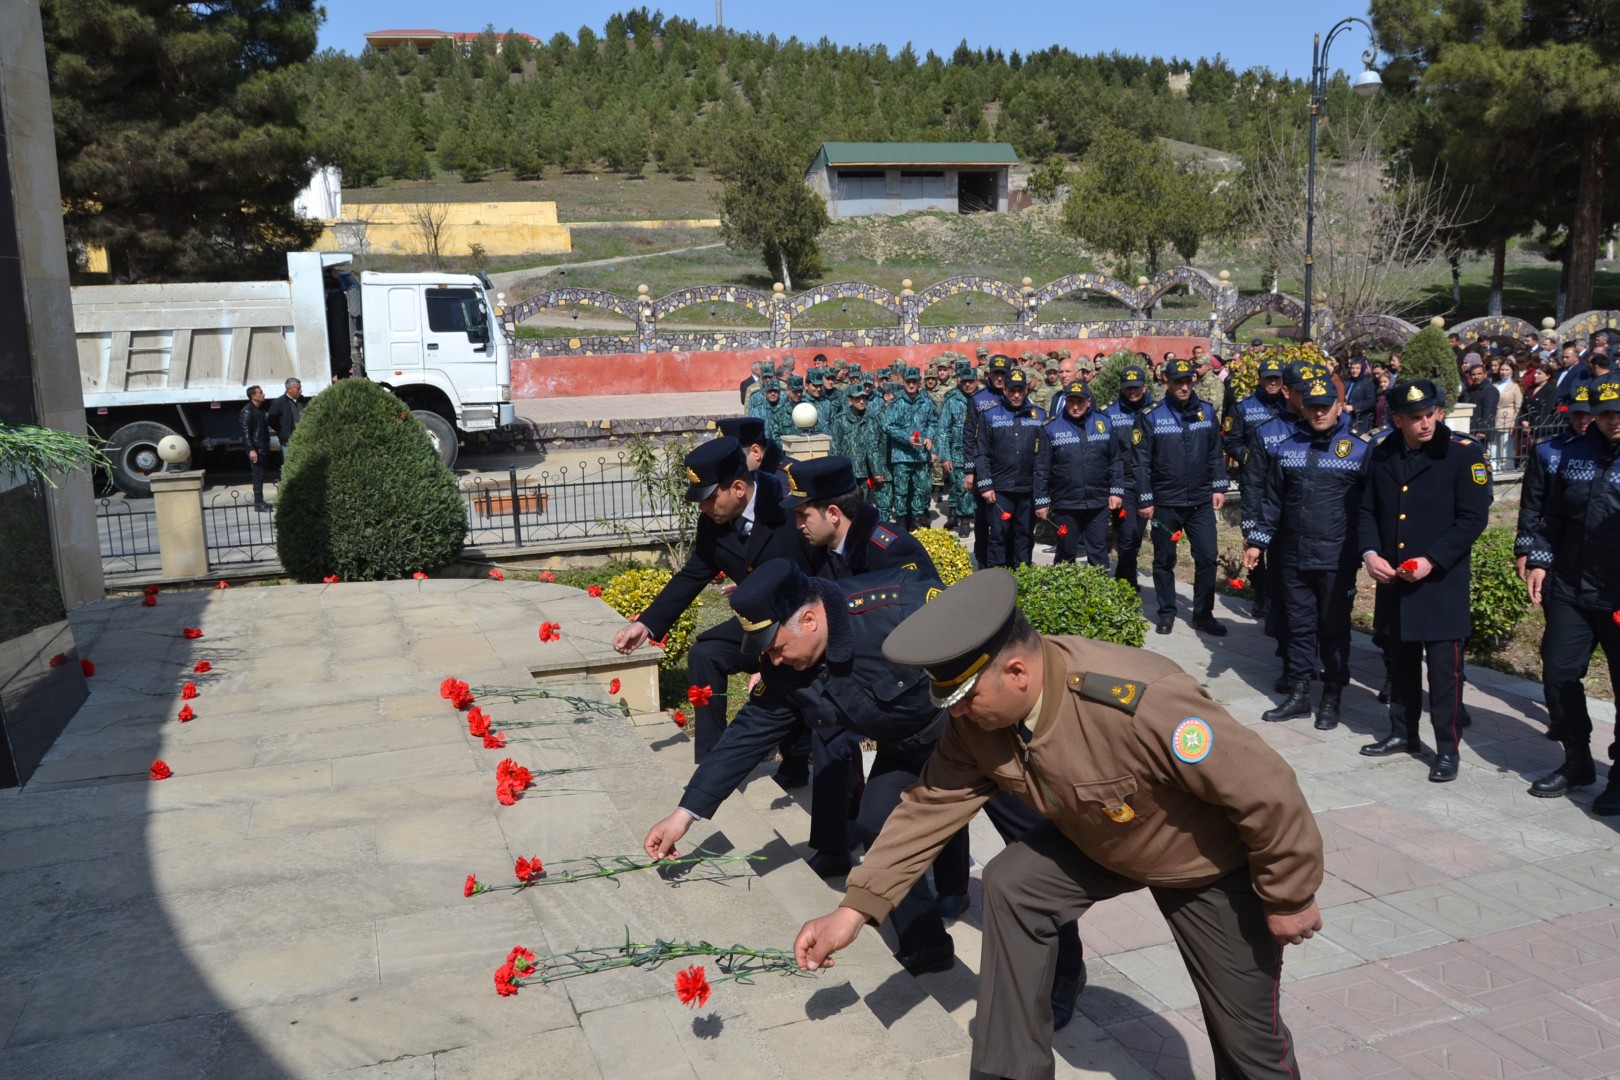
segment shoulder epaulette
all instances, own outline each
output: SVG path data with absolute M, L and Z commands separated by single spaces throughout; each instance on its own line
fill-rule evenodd
M 879 524 L 874 527 L 870 540 L 872 544 L 886 550 L 898 537 L 894 532 Z
M 1465 446 L 1472 445 L 1472 441 L 1469 437 L 1453 434 L 1452 437 L 1452 441 L 1457 444 Z
M 1147 685 L 1139 681 L 1112 676 L 1096 672 L 1070 675 L 1068 681 L 1069 689 L 1085 699 L 1111 706 L 1133 716 L 1140 704 Z
M 850 593 L 847 597 L 848 610 L 855 614 L 898 603 L 902 600 L 902 591 L 899 585 L 886 585 Z

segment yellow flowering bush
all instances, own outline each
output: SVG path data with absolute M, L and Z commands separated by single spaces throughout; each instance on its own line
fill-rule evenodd
M 915 530 L 912 534 L 929 554 L 943 583 L 948 586 L 972 574 L 971 562 L 958 537 L 949 530 L 930 528 Z
M 1323 366 L 1329 366 L 1329 357 L 1319 348 L 1314 345 L 1305 346 L 1293 343 L 1271 344 L 1245 350 L 1242 355 L 1231 363 L 1228 384 L 1232 389 L 1234 399 L 1240 401 L 1253 394 L 1257 386 L 1259 365 L 1263 360 L 1275 357 L 1280 360 L 1284 367 L 1295 361 L 1300 360 Z
M 627 619 L 634 619 L 646 610 L 673 576 L 669 569 L 653 567 L 628 570 L 616 576 L 603 588 L 601 599 Z M 697 629 L 697 612 L 690 606 L 676 621 L 668 634 L 660 661 L 660 669 L 667 670 L 683 666 L 690 641 Z

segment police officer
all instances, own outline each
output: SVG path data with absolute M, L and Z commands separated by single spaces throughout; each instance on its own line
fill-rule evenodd
M 1564 413 L 1569 429 L 1538 440 L 1527 458 L 1521 485 L 1521 494 L 1515 542 L 1515 566 L 1521 579 L 1526 579 L 1528 554 L 1535 538 L 1545 500 L 1547 480 L 1556 471 L 1563 452 L 1571 444 L 1580 440 L 1592 422 L 1590 403 L 1590 380 L 1577 380 L 1574 385 Z
M 891 482 L 890 511 L 907 531 L 927 526 L 929 520 L 931 484 L 929 471 L 938 419 L 932 400 L 921 392 L 922 381 L 919 369 L 909 365 L 904 370 L 904 395 L 896 397 L 884 410 L 884 429 L 888 436 L 888 456 Z
M 803 720 L 820 729 L 846 729 L 878 744 L 861 799 L 857 830 L 869 851 L 905 789 L 915 783 L 949 718 L 944 706 L 933 698 L 930 680 L 921 669 L 885 659 L 882 643 L 902 620 L 942 593 L 938 584 L 902 570 L 836 582 L 807 576 L 785 561 L 766 565 L 732 594 L 731 605 L 748 631 L 743 648 L 763 654 L 764 675 L 710 758 L 695 771 L 676 810 L 650 829 L 643 846 L 652 858 L 666 857 L 696 819 L 710 817 L 784 733 Z M 954 963 L 954 946 L 932 901 L 931 889 L 920 877 L 925 863 L 893 898 L 893 924 L 901 947 L 896 959 L 912 974 L 949 969 Z M 1036 826 L 1039 819 L 1015 799 L 1004 797 L 984 807 L 1003 837 L 1015 839 Z M 1066 973 L 1064 989 L 1077 993 L 1085 975 L 1073 921 L 1065 929 L 1058 967 Z M 1072 993 L 1061 1020 L 1073 1011 Z
M 1268 550 L 1281 572 L 1283 589 L 1278 601 L 1285 606 L 1290 628 L 1288 670 L 1295 673 L 1286 701 L 1261 715 L 1265 721 L 1283 721 L 1311 715 L 1310 676 L 1320 658 L 1324 684 L 1315 724 L 1318 730 L 1332 730 L 1339 722 L 1342 690 L 1349 680 L 1349 645 L 1357 566 L 1355 539 L 1363 482 L 1372 447 L 1366 439 L 1353 431 L 1351 415 L 1341 407 L 1336 386 L 1324 376 L 1307 384 L 1302 396 L 1303 414 L 1294 434 L 1272 452 L 1264 488 L 1245 491 L 1245 505 L 1258 502 L 1244 557 L 1245 567 L 1253 571 Z
M 1464 641 L 1471 633 L 1470 548 L 1486 526 L 1492 499 L 1491 473 L 1481 446 L 1471 438 L 1455 434 L 1442 422 L 1443 392 L 1429 379 L 1396 384 L 1385 395 L 1396 430 L 1373 449 L 1360 515 L 1358 542 L 1366 569 L 1377 584 L 1373 625 L 1383 636 L 1391 667 L 1390 735 L 1360 749 L 1364 755 L 1421 754 L 1422 674 L 1426 655 L 1436 754 L 1428 779 L 1439 784 L 1457 776 Z
M 1282 413 L 1287 403 L 1283 392 L 1284 366 L 1279 357 L 1271 356 L 1258 361 L 1256 391 L 1237 402 L 1223 419 L 1223 448 L 1226 456 L 1240 467 L 1241 503 L 1241 527 L 1247 535 L 1258 509 L 1259 493 L 1265 474 L 1263 469 L 1255 473 L 1245 467 L 1250 453 L 1250 439 L 1256 436 L 1259 428 Z M 1265 619 L 1270 601 L 1266 551 L 1262 548 L 1259 563 L 1251 577 L 1255 600 L 1252 616 L 1257 619 Z
M 1077 379 L 1064 387 L 1063 413 L 1046 421 L 1046 435 L 1036 460 L 1033 491 L 1036 517 L 1053 522 L 1057 535 L 1055 563 L 1073 563 L 1082 545 L 1091 566 L 1107 567 L 1109 521 L 1125 505 L 1125 459 L 1109 418 L 1094 408 L 1092 394 L 1086 383 Z
M 965 535 L 973 512 L 974 494 L 964 488 L 961 479 L 972 467 L 968 462 L 964 440 L 967 417 L 972 409 L 971 397 L 978 392 L 977 372 L 970 361 L 962 357 L 955 362 L 955 384 L 945 394 L 940 412 L 939 429 L 939 443 L 935 451 L 940 460 L 946 517 L 945 528 L 958 530 L 960 535 Z
M 1153 576 L 1157 603 L 1156 632 L 1170 634 L 1176 611 L 1174 568 L 1177 560 L 1176 532 L 1184 532 L 1190 541 L 1195 568 L 1192 626 L 1217 637 L 1228 632 L 1213 616 L 1215 562 L 1218 555 L 1215 512 L 1223 508 L 1228 479 L 1214 407 L 1193 394 L 1194 367 L 1189 360 L 1167 359 L 1164 370 L 1167 386 L 1165 398 L 1140 416 L 1137 426 L 1144 436 L 1136 448 L 1139 477 L 1146 486 L 1138 493 L 1138 514 L 1149 524 L 1154 544 Z
M 773 474 L 749 471 L 743 450 L 735 438 L 723 437 L 699 445 L 686 456 L 687 500 L 698 503 L 702 512 L 688 560 L 641 615 L 616 633 L 612 646 L 626 655 L 650 640 L 662 639 L 701 591 L 722 571 L 731 582 L 741 585 L 757 567 L 772 558 L 785 558 L 810 573 L 820 572 L 825 565 L 825 555 L 811 547 L 781 507 L 782 488 Z M 712 687 L 710 703 L 694 706 L 694 758 L 700 763 L 717 742 L 726 724 L 726 680 L 731 673 L 757 671 L 757 653 L 745 655 L 740 648 L 744 630 L 734 618 L 699 634 L 687 651 L 691 685 Z M 801 786 L 808 780 L 808 744 L 806 739 L 784 759 L 780 777 L 785 786 Z
M 1044 410 L 1027 402 L 1028 378 L 1022 369 L 1014 369 L 1005 376 L 1004 402 L 979 417 L 975 472 L 978 497 L 988 506 L 988 529 L 987 564 L 1008 567 L 1029 564 L 1032 556 L 1034 511 L 1033 500 L 1035 462 L 1041 448 L 1045 417 Z
M 1112 426 L 1125 468 L 1126 500 L 1115 519 L 1116 579 L 1129 581 L 1139 592 L 1138 559 L 1146 521 L 1138 515 L 1138 493 L 1143 486 L 1136 449 L 1143 437 L 1137 420 L 1151 405 L 1146 394 L 1147 372 L 1140 364 L 1129 364 L 1121 370 L 1119 397 L 1104 410 Z
M 970 409 L 964 421 L 963 451 L 966 462 L 963 489 L 974 493 L 973 550 L 975 564 L 980 567 L 988 566 L 988 555 L 990 510 L 988 504 L 977 496 L 977 479 L 976 475 L 980 430 L 983 416 L 1003 403 L 1005 376 L 1010 367 L 1010 359 L 998 353 L 989 359 L 985 367 L 985 385 L 976 393 L 970 396 Z
M 1299 1077 L 1291 1036 L 1276 1012 L 1283 946 L 1310 938 L 1322 925 L 1315 897 L 1323 876 L 1322 838 L 1290 767 L 1258 734 L 1229 717 L 1193 678 L 1168 659 L 1142 650 L 1075 637 L 1042 638 L 1016 608 L 1016 584 L 1007 573 L 991 569 L 968 577 L 901 622 L 883 646 L 892 664 L 921 666 L 951 717 L 933 757 L 850 879 L 840 908 L 803 926 L 794 945 L 800 967 L 815 970 L 852 942 L 864 926 L 888 919 L 945 838 L 987 801 L 1011 793 L 1046 818 L 991 861 L 984 873 L 984 936 L 972 1066 L 987 1075 L 1026 1078 L 1054 1075 L 1046 999 L 1057 928 L 1102 899 L 1148 887 L 1171 927 L 1201 1001 L 1218 1075 L 1258 1080 Z
M 1620 545 L 1616 544 L 1613 524 L 1620 512 L 1620 377 L 1609 375 L 1593 381 L 1588 388 L 1592 422 L 1585 434 L 1565 446 L 1547 481 L 1541 515 L 1530 546 L 1527 584 L 1530 600 L 1541 605 L 1547 622 L 1541 646 L 1544 690 L 1553 734 L 1564 745 L 1565 759 L 1559 768 L 1531 784 L 1530 794 L 1546 798 L 1562 796 L 1597 779 L 1591 749 L 1592 726 L 1583 680 L 1594 646 L 1601 646 L 1608 662 L 1612 689 L 1620 693 L 1620 596 Z M 1620 750 L 1620 739 L 1607 748 L 1611 766 L 1606 790 L 1594 801 L 1593 812 L 1604 817 L 1620 813 Z

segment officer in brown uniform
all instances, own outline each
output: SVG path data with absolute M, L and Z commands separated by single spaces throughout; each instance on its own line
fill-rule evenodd
M 883 922 L 948 839 L 998 790 L 1011 791 L 1047 818 L 993 859 L 983 873 L 984 937 L 972 1066 L 991 1075 L 1036 1080 L 1054 1076 L 1048 996 L 1054 977 L 1056 930 L 1099 900 L 1148 887 L 1167 920 L 1198 992 L 1220 1077 L 1298 1078 L 1293 1042 L 1276 1009 L 1283 946 L 1309 938 L 1322 926 L 1315 895 L 1323 876 L 1322 839 L 1291 769 L 1260 737 L 1230 717 L 1193 678 L 1168 659 L 1139 649 L 1070 637 L 1041 638 L 1016 606 L 1016 583 L 1004 570 L 986 570 L 970 576 L 906 618 L 886 639 L 883 652 L 892 663 L 922 666 L 951 718 L 934 753 L 848 881 L 842 907 L 803 926 L 794 945 L 800 967 L 814 971 L 854 940 L 863 926 Z

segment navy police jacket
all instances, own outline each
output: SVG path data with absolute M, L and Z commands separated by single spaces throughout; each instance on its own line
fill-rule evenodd
M 1549 478 L 1557 471 L 1564 449 L 1583 438 L 1572 431 L 1566 431 L 1537 441 L 1531 454 L 1527 457 L 1521 482 L 1521 496 L 1515 538 L 1515 556 L 1528 556 L 1534 546 L 1545 501 L 1545 494 Z
M 1286 402 L 1284 395 L 1268 396 L 1262 391 L 1257 391 L 1240 401 L 1227 413 L 1223 426 L 1223 448 L 1227 456 L 1241 465 L 1248 459 L 1250 440 L 1260 427 L 1283 413 Z
M 1137 425 L 1143 436 L 1136 448 L 1139 478 L 1147 485 L 1137 493 L 1140 508 L 1160 504 L 1171 506 L 1190 506 L 1207 503 L 1214 493 L 1227 491 L 1228 479 L 1215 407 L 1194 395 L 1183 408 L 1167 398 L 1141 414 Z
M 1241 460 L 1240 483 L 1241 488 L 1240 525 L 1245 537 L 1249 534 L 1257 519 L 1272 455 L 1278 446 L 1292 436 L 1297 428 L 1298 417 L 1283 409 L 1275 416 L 1245 431 L 1244 456 Z
M 1285 565 L 1300 570 L 1330 570 L 1353 567 L 1360 554 L 1355 545 L 1362 488 L 1373 445 L 1353 430 L 1353 415 L 1346 410 L 1335 427 L 1319 435 L 1301 421 L 1293 434 L 1274 449 L 1263 490 L 1258 493 L 1245 492 L 1245 501 L 1257 493 L 1259 506 L 1252 530 L 1245 534 L 1250 545 L 1268 550 Z
M 1113 423 L 1105 413 L 1093 408 L 1079 421 L 1072 420 L 1065 414 L 1047 420 L 1045 440 L 1036 459 L 1033 491 L 1036 508 L 1050 507 L 1091 510 L 1105 507 L 1110 496 L 1125 497 L 1125 469 Z
M 1543 592 L 1555 600 L 1609 613 L 1620 610 L 1620 503 L 1620 442 L 1610 442 L 1595 425 L 1565 447 L 1554 470 L 1548 477 L 1540 524 L 1528 555 L 1528 566 L 1548 570 Z
M 963 420 L 962 449 L 963 462 L 961 467 L 967 472 L 972 472 L 976 465 L 977 450 L 980 425 L 984 414 L 1004 403 L 1003 397 L 987 386 L 977 391 L 969 397 L 969 406 Z
M 1044 409 L 1027 403 L 1016 412 L 1004 402 L 979 416 L 975 460 L 975 487 L 980 493 L 990 490 L 1026 493 L 1033 491 L 1035 461 L 1040 451 L 1045 419 Z
M 1152 407 L 1152 401 L 1145 394 L 1142 401 L 1133 406 L 1121 396 L 1103 410 L 1113 426 L 1117 450 L 1124 469 L 1126 507 L 1134 510 L 1136 494 L 1145 484 L 1139 480 L 1136 468 L 1135 448 L 1142 436 L 1136 426 L 1138 417 Z
M 819 579 L 828 619 L 828 644 L 822 662 L 805 671 L 767 664 L 750 697 L 693 774 L 678 805 L 699 817 L 708 818 L 762 760 L 803 722 L 820 729 L 844 729 L 877 741 L 879 754 L 889 754 L 921 766 L 946 726 L 948 711 L 932 705 L 929 679 L 922 668 L 896 666 L 884 658 L 881 644 L 900 622 L 944 589 L 940 582 L 903 570 L 870 574 L 837 582 Z

